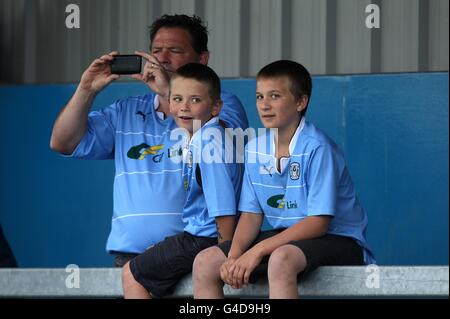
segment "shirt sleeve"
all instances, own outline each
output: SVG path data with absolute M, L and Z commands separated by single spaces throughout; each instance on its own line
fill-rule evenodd
M 223 104 L 219 117 L 225 122 L 227 127 L 232 128 L 242 128 L 244 131 L 248 126 L 248 121 L 246 113 L 244 108 L 240 100 L 234 95 L 230 93 L 222 91 L 221 93 L 221 97 Z
M 307 185 L 308 189 L 307 202 L 307 210 L 308 216 L 323 215 L 329 215 L 334 216 L 336 211 L 336 207 L 339 179 L 340 174 L 337 155 L 334 151 L 331 146 L 326 145 L 322 145 L 315 149 L 311 156 L 307 174 Z
M 260 205 L 258 200 L 250 177 L 249 170 L 249 165 L 247 162 L 247 155 L 245 161 L 245 166 L 244 175 L 241 192 L 240 197 L 239 207 L 239 211 L 244 212 L 259 213 L 260 215 L 263 211 Z
M 98 111 L 93 111 L 88 114 L 88 126 L 85 134 L 75 149 L 73 153 L 66 156 L 69 157 L 84 159 L 110 159 L 114 158 L 115 139 L 116 129 L 118 119 L 123 101 L 116 101 L 115 103 Z
M 205 161 L 203 157 L 198 163 L 202 181 L 202 187 L 209 216 L 214 217 L 232 215 L 236 215 L 237 211 L 236 195 L 235 186 L 233 182 L 233 165 L 235 164 L 227 163 L 223 160 L 219 162 L 215 162 Z M 214 140 L 210 145 L 214 148 L 213 152 L 223 152 L 222 142 Z

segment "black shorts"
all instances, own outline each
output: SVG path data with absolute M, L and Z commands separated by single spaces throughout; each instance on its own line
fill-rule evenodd
M 342 265 L 364 265 L 363 253 L 363 249 L 353 238 L 335 235 L 327 234 L 319 238 L 288 242 L 301 249 L 306 258 L 307 264 L 305 269 L 298 276 L 304 275 L 321 266 Z M 268 263 L 270 255 L 264 256 L 261 262 L 250 275 L 249 282 L 254 283 L 261 278 L 267 278 Z M 261 231 L 255 240 L 251 245 L 250 248 L 256 244 L 279 233 L 285 229 L 279 230 Z M 231 247 L 231 241 L 226 241 L 218 245 L 226 257 Z
M 122 267 L 129 261 L 139 255 L 140 254 L 130 253 L 123 253 L 114 251 L 110 253 L 114 255 L 114 259 L 113 266 L 116 267 Z
M 171 293 L 177 282 L 184 276 L 192 271 L 193 262 L 197 254 L 201 251 L 217 244 L 217 237 L 202 237 L 194 236 L 186 232 L 169 237 L 151 247 L 130 261 L 130 269 L 136 281 L 146 288 L 154 298 L 160 298 Z

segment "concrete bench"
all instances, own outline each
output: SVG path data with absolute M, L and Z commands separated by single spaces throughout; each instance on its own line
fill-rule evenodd
M 318 298 L 361 297 L 449 297 L 449 266 L 380 266 L 376 268 L 361 266 L 335 266 L 320 268 L 298 283 L 300 297 Z M 19 268 L 17 269 L 0 269 L 0 298 L 32 297 L 33 298 L 47 297 L 66 298 L 122 298 L 121 269 L 113 268 L 63 268 L 53 269 Z M 261 281 L 255 284 L 249 285 L 242 289 L 236 290 L 226 285 L 224 289 L 226 297 L 235 298 L 268 298 L 268 287 L 267 282 Z M 180 281 L 171 297 L 192 297 L 192 277 L 188 275 Z

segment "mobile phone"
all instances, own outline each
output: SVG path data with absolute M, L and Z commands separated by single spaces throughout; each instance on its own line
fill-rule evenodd
M 141 68 L 142 60 L 141 56 L 137 55 L 116 55 L 111 63 L 111 73 L 114 74 L 136 74 L 141 72 Z

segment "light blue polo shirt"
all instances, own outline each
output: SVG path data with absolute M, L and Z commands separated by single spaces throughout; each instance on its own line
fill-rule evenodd
M 89 114 L 87 131 L 71 156 L 75 158 L 92 159 L 115 159 L 114 190 L 113 192 L 114 208 L 111 224 L 111 228 L 106 247 L 109 252 L 116 251 L 126 253 L 142 253 L 145 249 L 169 236 L 182 232 L 185 226 L 182 217 L 182 210 L 186 197 L 182 179 L 182 150 L 176 142 L 176 138 L 172 140 L 170 136 L 173 129 L 178 128 L 172 116 L 165 119 L 161 113 L 156 111 L 158 105 L 154 103 L 158 100 L 153 92 L 146 95 L 122 99 L 99 111 L 94 111 Z M 222 91 L 221 97 L 224 102 L 220 116 L 227 125 L 233 128 L 240 127 L 244 129 L 249 126 L 243 106 L 234 95 Z
M 375 262 L 365 238 L 365 232 L 367 224 L 367 217 L 357 198 L 354 186 L 345 163 L 343 155 L 335 143 L 320 130 L 302 118 L 289 146 L 290 157 L 281 159 L 280 166 L 282 172 L 278 172 L 276 165 L 274 135 L 268 131 L 266 135 L 260 136 L 247 143 L 245 154 L 245 170 L 239 207 L 241 212 L 263 213 L 268 223 L 275 229 L 288 228 L 306 217 L 324 215 L 332 216 L 328 233 L 354 238 L 364 249 L 364 260 L 367 265 Z
M 183 176 L 187 194 L 186 202 L 183 211 L 183 220 L 186 224 L 185 231 L 195 236 L 212 237 L 217 237 L 215 217 L 236 215 L 242 183 L 243 164 L 233 163 L 226 163 L 226 152 L 234 152 L 232 144 L 226 143 L 226 130 L 218 123 L 218 116 L 208 122 L 199 130 L 195 132 L 184 155 L 183 168 Z

